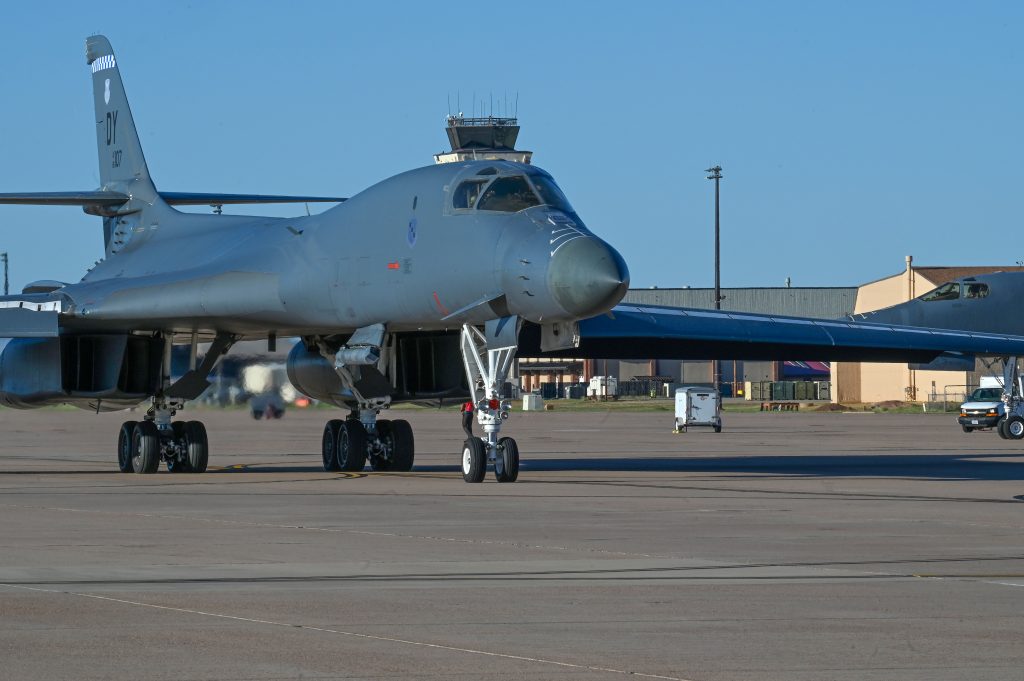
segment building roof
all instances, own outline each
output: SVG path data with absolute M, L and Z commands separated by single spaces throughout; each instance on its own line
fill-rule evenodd
M 937 286 L 963 277 L 1000 272 L 1015 271 L 1013 272 L 1024 271 L 1024 266 L 991 265 L 989 266 L 914 266 L 913 271 L 918 275 Z M 897 273 L 879 278 L 862 284 L 860 288 L 868 285 L 906 276 L 906 269 Z
M 970 266 L 966 267 L 950 266 L 918 267 L 913 268 L 917 273 L 937 285 L 964 277 L 1007 271 L 1013 271 L 1017 272 L 1024 271 L 1024 267 L 1001 265 L 997 266 Z
M 830 319 L 840 318 L 852 314 L 856 303 L 857 287 L 768 287 L 764 288 L 722 288 L 722 310 L 731 311 Z M 658 288 L 654 289 L 629 289 L 623 302 L 637 304 L 659 305 L 703 309 L 714 309 L 714 288 Z

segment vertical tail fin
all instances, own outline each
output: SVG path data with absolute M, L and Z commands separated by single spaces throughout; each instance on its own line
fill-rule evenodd
M 121 191 L 146 201 L 152 201 L 158 197 L 150 177 L 111 44 L 105 36 L 95 35 L 86 40 L 86 57 L 92 73 L 100 176 L 103 189 Z

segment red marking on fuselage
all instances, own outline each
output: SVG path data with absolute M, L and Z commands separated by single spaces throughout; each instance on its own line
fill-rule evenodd
M 441 302 L 438 295 L 436 291 L 433 294 L 433 299 L 439 310 L 446 316 L 450 313 Z
M 396 270 L 400 269 L 400 263 L 396 261 L 394 262 L 389 262 L 386 267 L 390 270 Z

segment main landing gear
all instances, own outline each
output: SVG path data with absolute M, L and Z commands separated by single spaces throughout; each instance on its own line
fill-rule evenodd
M 121 425 L 117 446 L 118 467 L 122 473 L 155 474 L 162 460 L 170 472 L 204 473 L 207 469 L 209 448 L 206 430 L 200 421 L 172 422 L 173 416 L 182 409 L 186 400 L 197 398 L 209 384 L 207 378 L 216 362 L 235 342 L 235 337 L 225 333 L 217 333 L 200 365 L 197 361 L 198 333 L 193 331 L 191 335 L 189 369 L 177 382 L 171 383 L 171 362 L 173 333 L 164 333 L 163 356 L 161 362 L 160 387 L 142 421 L 126 421 Z
M 515 482 L 519 471 L 519 450 L 514 438 L 500 437 L 501 423 L 509 418 L 511 404 L 500 397 L 500 391 L 507 379 L 517 347 L 518 325 L 515 319 L 503 319 L 488 323 L 483 333 L 475 326 L 463 324 L 460 346 L 476 418 L 485 433 L 483 437 L 469 437 L 464 442 L 461 460 L 464 481 L 471 483 L 481 483 L 486 476 L 488 464 L 492 464 L 497 482 Z
M 415 443 L 412 428 L 406 420 L 380 420 L 379 413 L 390 406 L 392 389 L 377 365 L 388 366 L 394 348 L 386 341 L 384 326 L 379 324 L 357 330 L 343 347 L 335 351 L 321 341 L 320 352 L 325 359 L 332 362 L 336 373 L 355 404 L 348 418 L 331 420 L 325 426 L 322 438 L 322 460 L 325 471 L 357 472 L 363 470 L 368 460 L 374 471 L 406 472 L 412 469 L 415 456 Z
M 124 422 L 119 430 L 117 449 L 119 470 L 125 473 L 151 474 L 156 472 L 162 460 L 170 472 L 204 473 L 207 469 L 209 448 L 206 430 L 200 421 L 170 422 L 171 418 L 181 406 L 180 403 L 165 403 L 154 400 L 154 406 L 148 410 L 145 420 Z
M 377 420 L 377 411 L 358 409 L 346 420 L 335 419 L 328 422 L 324 429 L 322 441 L 322 454 L 323 466 L 326 471 L 357 472 L 363 470 L 368 460 L 374 471 L 410 471 L 413 466 L 415 451 L 413 431 L 407 420 Z

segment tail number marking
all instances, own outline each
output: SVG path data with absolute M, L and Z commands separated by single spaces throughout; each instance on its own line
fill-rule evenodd
M 109 110 L 106 114 L 106 145 L 116 144 L 116 126 L 118 113 L 118 109 L 111 112 Z

